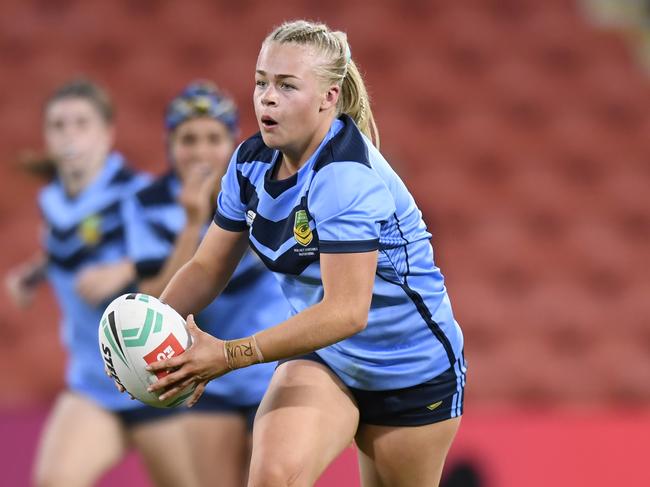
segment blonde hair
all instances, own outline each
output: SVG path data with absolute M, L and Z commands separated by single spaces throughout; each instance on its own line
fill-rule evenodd
M 351 57 L 351 53 L 346 34 L 340 31 L 332 31 L 327 25 L 303 20 L 298 20 L 283 23 L 267 36 L 264 42 L 293 43 L 312 47 L 326 60 L 317 67 L 317 75 L 328 84 L 336 84 L 342 88 L 337 104 L 337 114 L 347 114 L 353 119 L 361 131 L 372 141 L 375 146 L 379 147 L 379 136 L 370 105 L 370 100 L 361 74 Z

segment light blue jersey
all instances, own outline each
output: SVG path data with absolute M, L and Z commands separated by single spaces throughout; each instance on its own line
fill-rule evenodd
M 125 258 L 124 225 L 121 206 L 123 198 L 134 193 L 148 183 L 148 178 L 143 175 L 137 175 L 125 166 L 121 155 L 114 152 L 109 155 L 103 168 L 97 178 L 76 197 L 68 197 L 60 183 L 56 181 L 45 187 L 39 195 L 39 204 L 46 224 L 44 243 L 48 258 L 48 275 L 62 311 L 62 339 L 69 353 L 66 374 L 67 383 L 70 388 L 87 396 L 105 408 L 112 410 L 120 410 L 136 408 L 143 405 L 118 392 L 112 380 L 105 374 L 103 360 L 98 347 L 97 336 L 98 325 L 105 307 L 115 297 L 110 297 L 105 304 L 95 307 L 84 301 L 76 291 L 78 272 L 91 265 L 115 263 Z
M 195 317 L 199 328 L 221 339 L 234 339 L 250 335 L 285 320 L 289 314 L 289 307 L 274 277 L 253 253 L 247 252 L 235 271 L 228 285 L 220 296 Z M 130 257 L 134 260 L 140 279 L 157 275 L 173 251 L 175 240 L 186 224 L 185 210 L 177 201 L 181 188 L 181 183 L 173 173 L 169 173 L 141 191 L 127 203 L 127 237 Z M 231 405 L 246 406 L 259 403 L 269 383 L 276 364 L 261 364 L 256 366 L 237 370 L 208 383 L 206 393 L 226 398 Z
M 463 348 L 463 335 L 454 318 L 442 275 L 434 263 L 430 237 L 417 206 L 404 184 L 382 156 L 346 114 L 333 123 L 323 142 L 296 174 L 284 180 L 272 180 L 273 167 L 279 161 L 279 152 L 265 146 L 259 133 L 239 146 L 223 179 L 214 222 L 228 231 L 248 230 L 251 247 L 277 276 L 295 314 L 321 301 L 323 294 L 319 257 L 319 253 L 348 253 L 378 250 L 378 261 L 367 329 L 347 339 L 317 351 L 318 355 L 333 369 L 348 386 L 365 390 L 399 389 L 422 383 L 452 368 L 458 368 Z

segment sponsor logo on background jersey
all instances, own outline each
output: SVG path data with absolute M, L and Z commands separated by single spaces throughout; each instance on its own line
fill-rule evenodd
M 309 245 L 312 242 L 313 236 L 311 229 L 309 227 L 309 223 L 306 211 L 304 210 L 299 210 L 295 213 L 294 228 L 294 238 L 300 245 L 305 246 Z

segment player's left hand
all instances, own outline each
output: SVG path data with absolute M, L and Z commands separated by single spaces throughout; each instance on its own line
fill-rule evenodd
M 194 320 L 193 315 L 189 315 L 186 322 L 189 333 L 192 339 L 192 344 L 184 353 L 172 358 L 155 362 L 148 366 L 147 370 L 151 372 L 172 370 L 171 373 L 157 381 L 147 389 L 151 392 L 162 392 L 159 399 L 164 400 L 177 394 L 190 385 L 197 384 L 194 392 L 186 404 L 191 408 L 198 400 L 204 391 L 208 382 L 230 371 L 226 362 L 223 341 L 199 329 Z

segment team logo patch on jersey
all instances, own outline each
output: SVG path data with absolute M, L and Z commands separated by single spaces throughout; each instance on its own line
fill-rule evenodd
M 101 220 L 99 215 L 91 215 L 83 220 L 78 227 L 78 236 L 86 245 L 91 246 L 97 245 L 101 239 Z
M 309 245 L 313 239 L 313 235 L 311 230 L 309 227 L 309 223 L 306 211 L 304 210 L 299 210 L 295 213 L 294 228 L 294 238 L 300 245 L 305 246 Z

